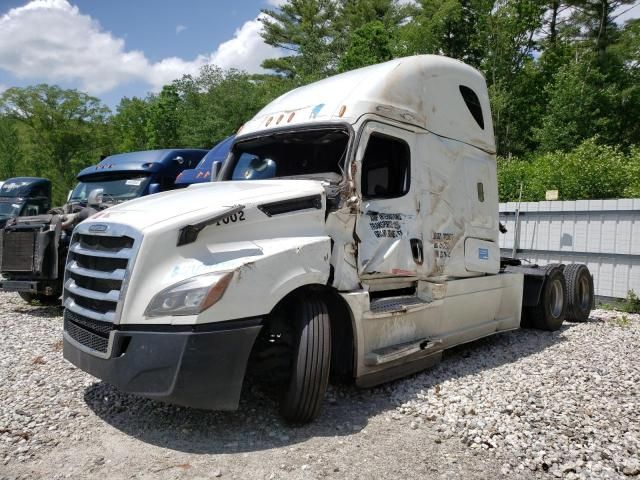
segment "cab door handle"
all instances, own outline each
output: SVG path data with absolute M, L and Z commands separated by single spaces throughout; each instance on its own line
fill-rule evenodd
M 411 250 L 415 264 L 422 265 L 424 260 L 423 247 L 422 240 L 413 237 L 410 241 Z

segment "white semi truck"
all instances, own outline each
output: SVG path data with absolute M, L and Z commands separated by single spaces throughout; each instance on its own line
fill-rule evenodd
M 352 71 L 292 91 L 271 102 L 242 128 L 216 182 L 134 200 L 99 213 L 76 227 L 67 259 L 64 298 L 64 357 L 76 366 L 125 391 L 173 403 L 207 409 L 236 409 L 245 377 L 251 374 L 274 382 L 282 393 L 281 414 L 291 422 L 307 422 L 318 416 L 329 379 L 350 380 L 361 386 L 370 386 L 418 371 L 438 362 L 445 348 L 526 325 L 556 331 L 567 317 L 577 321 L 587 319 L 593 302 L 593 280 L 585 265 L 522 266 L 519 260 L 500 258 L 495 145 L 486 83 L 481 73 L 456 60 L 438 56 L 414 56 Z

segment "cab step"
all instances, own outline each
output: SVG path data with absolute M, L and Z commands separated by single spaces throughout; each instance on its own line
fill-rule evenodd
M 388 363 L 406 357 L 412 356 L 419 353 L 430 354 L 437 350 L 443 343 L 442 339 L 425 338 L 425 339 L 398 344 L 371 351 L 365 357 L 365 364 L 368 366 L 374 366 Z
M 414 295 L 407 295 L 405 296 L 398 296 L 375 299 L 371 301 L 369 311 L 373 314 L 387 314 L 399 312 L 405 312 L 409 310 L 416 309 L 427 306 L 430 302 L 419 298 Z

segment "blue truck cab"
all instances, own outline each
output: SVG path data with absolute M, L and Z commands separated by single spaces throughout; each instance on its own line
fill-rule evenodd
M 79 182 L 72 191 L 69 198 L 70 203 L 86 203 L 89 195 L 94 189 L 103 189 L 103 198 L 106 203 L 117 203 L 139 197 L 172 189 L 176 187 L 177 179 L 181 173 L 188 169 L 193 169 L 208 152 L 203 149 L 165 149 L 134 152 L 113 155 L 105 158 L 96 165 L 84 169 L 77 176 Z
M 212 178 L 212 173 L 215 164 L 218 164 L 216 171 L 219 171 L 227 158 L 236 135 L 231 135 L 214 146 L 200 161 L 195 168 L 188 169 L 179 174 L 176 180 L 176 188 L 183 188 L 193 184 L 215 181 L 215 178 Z
M 3 228 L 10 219 L 20 216 L 31 215 L 38 215 L 47 212 L 51 207 L 51 183 L 48 179 L 37 177 L 15 177 L 7 180 L 0 185 L 0 228 Z
M 78 183 L 70 193 L 66 204 L 58 209 L 45 209 L 32 216 L 21 216 L 8 220 L 1 233 L 0 272 L 0 290 L 18 292 L 25 301 L 36 300 L 43 304 L 58 304 L 63 288 L 64 266 L 68 251 L 71 232 L 76 225 L 98 211 L 132 199 L 176 188 L 176 178 L 183 170 L 194 168 L 208 151 L 203 149 L 164 149 L 117 154 L 105 158 L 96 165 L 84 169 L 77 175 Z M 75 279 L 79 284 L 83 279 Z

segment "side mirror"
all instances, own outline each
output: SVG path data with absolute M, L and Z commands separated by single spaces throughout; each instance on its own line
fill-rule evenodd
M 184 158 L 181 156 L 176 156 L 174 159 L 174 161 L 181 165 L 184 163 Z
M 87 201 L 87 205 L 90 207 L 94 207 L 99 206 L 102 204 L 103 196 L 103 191 L 105 191 L 101 188 L 98 188 L 93 190 L 89 193 Z
M 212 165 L 211 174 L 211 181 L 213 182 L 217 180 L 217 177 L 220 171 L 222 166 L 222 162 L 218 161 L 214 161 Z
M 149 185 L 148 194 L 150 195 L 158 193 L 160 190 L 160 184 L 156 183 L 152 183 Z
M 68 203 L 70 201 L 73 190 L 69 190 L 68 193 L 66 202 Z

